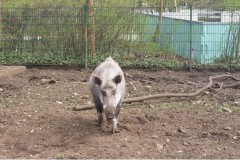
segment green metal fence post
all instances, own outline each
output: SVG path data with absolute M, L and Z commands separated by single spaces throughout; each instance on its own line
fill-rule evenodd
M 190 33 L 189 37 L 190 39 L 189 38 L 190 46 L 190 72 L 192 72 L 192 5 L 190 5 Z
M 87 69 L 88 54 L 88 35 L 87 31 L 88 23 L 88 14 L 87 16 L 88 10 L 88 5 L 86 5 L 88 4 L 84 5 L 84 28 L 85 26 L 84 30 L 85 38 L 85 43 L 84 41 L 85 45 L 85 69 Z

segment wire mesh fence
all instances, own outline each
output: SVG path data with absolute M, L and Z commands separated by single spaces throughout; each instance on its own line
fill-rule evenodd
M 0 60 L 0 64 L 19 65 L 51 65 L 74 66 L 95 65 L 108 56 L 115 58 L 122 66 L 157 67 L 181 68 L 188 67 L 209 67 L 240 68 L 240 23 L 239 19 L 240 15 L 240 9 L 220 11 L 216 10 L 200 9 L 192 9 L 192 7 L 172 8 L 165 9 L 149 7 L 95 7 L 90 9 L 85 6 L 77 8 L 55 7 L 30 8 L 26 6 L 23 8 L 2 8 L 1 23 Z

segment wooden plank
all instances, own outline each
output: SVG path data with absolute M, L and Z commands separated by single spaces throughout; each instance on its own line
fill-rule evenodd
M 26 72 L 26 67 L 24 66 L 1 66 L 0 64 L 0 77 L 7 76 L 11 76 L 19 74 Z

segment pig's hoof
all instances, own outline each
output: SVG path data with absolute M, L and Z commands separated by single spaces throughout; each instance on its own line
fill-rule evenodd
M 101 127 L 102 124 L 98 122 L 97 125 L 99 127 Z
M 113 128 L 112 131 L 113 135 L 115 133 L 120 133 L 120 132 L 117 128 Z
M 98 127 L 102 128 L 103 124 L 103 122 L 99 122 L 99 120 L 97 124 L 96 123 L 97 127 Z

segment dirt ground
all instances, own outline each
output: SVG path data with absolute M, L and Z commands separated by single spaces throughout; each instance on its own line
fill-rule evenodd
M 120 133 L 112 134 L 108 125 L 105 121 L 103 129 L 97 128 L 97 115 L 95 109 L 83 111 L 72 111 L 72 107 L 87 104 L 91 102 L 91 98 L 87 82 L 92 70 L 50 70 L 28 69 L 27 72 L 16 76 L 0 78 L 0 158 L 57 158 L 61 159 L 66 158 L 74 159 L 79 158 L 240 158 L 240 89 L 239 87 L 216 90 L 207 90 L 195 97 L 189 98 L 162 98 L 127 104 L 123 104 L 121 112 L 119 116 L 119 126 Z M 240 78 L 240 73 L 210 72 L 195 72 L 191 73 L 182 71 L 173 71 L 163 70 L 153 71 L 130 69 L 126 69 L 125 72 L 127 84 L 127 89 L 126 98 L 159 93 L 190 93 L 195 91 L 208 84 L 209 76 L 214 75 L 230 74 L 236 77 Z M 53 83 L 48 83 L 47 79 L 51 79 Z

